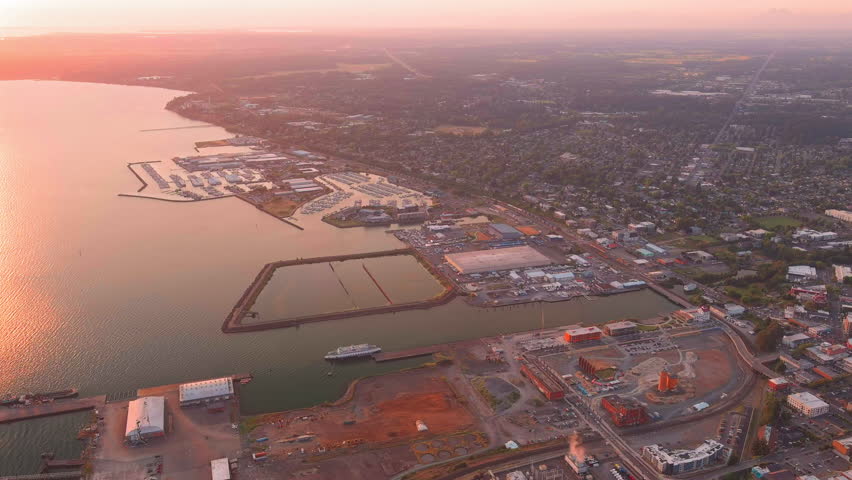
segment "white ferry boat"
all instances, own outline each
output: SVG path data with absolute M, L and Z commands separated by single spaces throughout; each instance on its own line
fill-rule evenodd
M 381 352 L 381 348 L 375 345 L 369 344 L 357 344 L 359 345 L 343 346 L 329 352 L 324 358 L 327 360 L 337 360 L 369 356 L 375 353 Z

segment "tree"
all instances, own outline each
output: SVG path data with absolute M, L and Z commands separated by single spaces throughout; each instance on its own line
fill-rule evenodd
M 778 415 L 780 403 L 777 397 L 773 393 L 768 393 L 764 400 L 759 425 L 765 425 L 773 423 Z
M 771 352 L 776 350 L 777 346 L 784 334 L 783 329 L 777 322 L 773 321 L 756 335 L 755 341 L 758 348 L 761 352 Z
M 758 457 L 766 455 L 770 453 L 770 449 L 769 445 L 767 441 L 763 439 L 757 439 L 753 442 L 751 451 L 753 455 Z

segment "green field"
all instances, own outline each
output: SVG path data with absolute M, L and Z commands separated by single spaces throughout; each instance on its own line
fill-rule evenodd
M 754 219 L 763 229 L 770 230 L 777 227 L 797 227 L 801 226 L 801 222 L 792 217 L 786 216 L 767 216 Z

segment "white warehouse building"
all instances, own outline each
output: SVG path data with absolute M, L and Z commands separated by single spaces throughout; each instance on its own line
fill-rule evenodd
M 196 382 L 181 384 L 179 388 L 179 401 L 181 407 L 201 405 L 224 401 L 233 398 L 234 394 L 233 380 L 229 377 L 220 378 Z
M 163 396 L 142 397 L 128 402 L 128 410 L 125 433 L 126 440 L 132 443 L 138 443 L 146 439 L 165 436 L 165 400 Z

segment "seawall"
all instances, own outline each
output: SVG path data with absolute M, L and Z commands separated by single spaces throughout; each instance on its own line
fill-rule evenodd
M 421 259 L 416 251 L 410 248 L 397 249 L 357 254 L 329 256 L 273 262 L 265 265 L 242 295 L 223 323 L 222 328 L 223 333 L 232 333 L 256 331 L 293 327 L 303 324 L 317 322 L 419 309 L 426 309 L 446 304 L 458 295 L 456 288 L 430 265 Z M 246 325 L 242 321 L 278 268 L 291 266 L 391 256 L 412 255 L 444 286 L 444 291 L 439 295 L 428 300 L 363 308 L 359 309 L 302 316 Z

